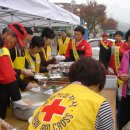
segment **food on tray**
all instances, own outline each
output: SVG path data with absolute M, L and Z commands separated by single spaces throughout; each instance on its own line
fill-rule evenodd
M 46 75 L 45 77 L 44 74 L 40 73 L 36 73 L 34 77 L 36 79 L 47 79 Z
M 49 78 L 52 79 L 62 78 L 61 77 L 61 75 L 59 74 L 51 74 Z
M 58 56 L 55 56 L 56 61 L 59 62 L 65 60 L 65 56 L 61 55 L 56 55 Z
M 58 86 L 54 85 L 48 87 L 51 89 L 57 89 Z

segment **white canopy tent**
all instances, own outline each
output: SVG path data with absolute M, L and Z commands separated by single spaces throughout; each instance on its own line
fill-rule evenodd
M 41 26 L 41 27 L 49 25 L 53 26 L 73 25 L 79 25 L 80 23 L 80 18 L 77 16 L 62 8 L 46 0 L 0 0 L 0 28 L 2 28 L 6 26 L 10 23 L 13 22 L 20 22 L 26 26 Z

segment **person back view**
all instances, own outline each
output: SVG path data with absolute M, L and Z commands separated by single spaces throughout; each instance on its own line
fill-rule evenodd
M 105 70 L 102 64 L 101 64 L 97 61 L 91 58 L 87 58 L 85 57 L 75 62 L 71 65 L 70 70 L 68 74 L 69 76 L 70 84 L 56 93 L 55 93 L 40 107 L 35 111 L 30 124 L 28 130 L 40 130 L 46 128 L 50 130 L 55 130 L 60 128 L 62 130 L 113 130 L 113 122 L 112 111 L 110 106 L 104 97 L 100 96 L 97 92 L 101 91 L 104 87 L 106 77 L 105 74 Z

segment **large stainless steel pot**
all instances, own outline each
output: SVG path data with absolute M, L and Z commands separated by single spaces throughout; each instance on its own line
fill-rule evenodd
M 43 94 L 35 92 L 26 92 L 22 94 L 22 98 L 25 99 L 27 99 L 31 100 L 32 104 L 31 106 L 23 105 L 19 103 L 13 103 L 13 114 L 16 118 L 24 120 L 28 120 L 30 116 L 31 117 L 32 116 L 35 110 L 36 109 L 40 106 L 45 103 L 45 102 L 49 97 L 49 95 L 45 94 Z

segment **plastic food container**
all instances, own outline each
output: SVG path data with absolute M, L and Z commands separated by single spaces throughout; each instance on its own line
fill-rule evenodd
M 32 104 L 31 106 L 23 105 L 19 103 L 13 103 L 13 114 L 16 118 L 24 120 L 28 120 L 28 118 L 32 116 L 35 110 L 36 109 L 40 106 L 44 104 L 45 102 L 49 97 L 49 95 L 45 94 L 38 93 L 34 92 L 26 92 L 22 94 L 22 98 L 24 99 L 28 99 L 31 100 Z
M 106 75 L 106 79 L 105 88 L 110 89 L 116 89 L 117 87 L 117 76 L 113 75 Z

